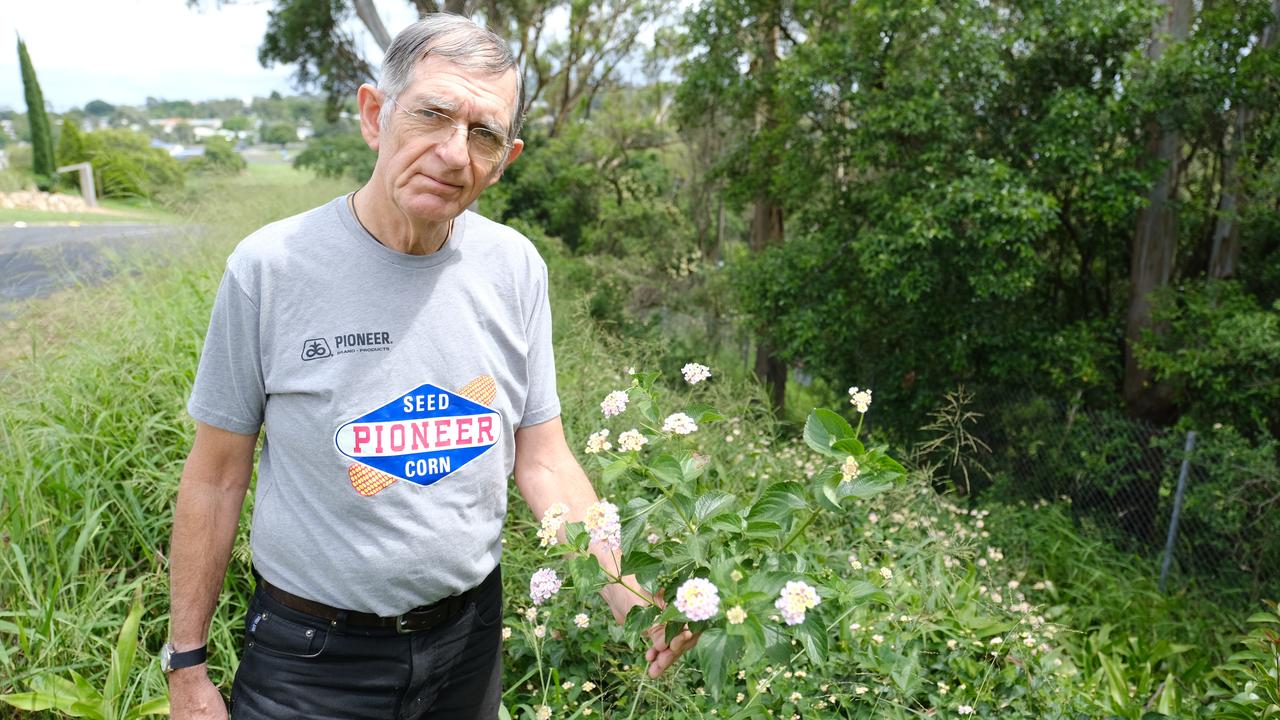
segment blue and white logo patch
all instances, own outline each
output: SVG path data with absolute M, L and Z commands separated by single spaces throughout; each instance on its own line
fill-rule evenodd
M 424 384 L 339 427 L 334 436 L 335 445 L 342 454 L 356 462 L 390 476 L 424 486 L 429 486 L 465 466 L 495 445 L 502 427 L 500 415 L 494 410 L 473 400 L 430 384 Z

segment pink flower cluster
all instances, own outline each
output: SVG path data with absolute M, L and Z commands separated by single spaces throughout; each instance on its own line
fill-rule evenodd
M 703 578 L 691 578 L 681 585 L 677 592 L 675 603 L 676 607 L 692 621 L 706 620 L 715 616 L 718 611 L 720 600 L 717 588 L 709 581 Z
M 589 507 L 583 518 L 584 525 L 590 535 L 592 542 L 601 543 L 614 549 L 619 549 L 621 544 L 621 535 L 620 518 L 617 506 L 604 499 Z
M 788 581 L 775 602 L 775 607 L 781 612 L 783 619 L 787 625 L 796 625 L 804 622 L 807 609 L 813 608 L 821 601 L 815 589 L 803 581 Z
M 535 605 L 540 605 L 556 594 L 561 589 L 561 581 L 553 570 L 549 568 L 541 568 L 532 575 L 530 583 L 530 597 Z
M 611 391 L 601 403 L 600 407 L 605 418 L 613 417 L 622 413 L 626 409 L 628 402 L 628 395 L 626 391 Z

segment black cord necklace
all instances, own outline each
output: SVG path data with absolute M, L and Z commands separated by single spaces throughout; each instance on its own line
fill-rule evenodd
M 385 247 L 384 243 L 364 225 L 357 212 L 354 200 L 355 192 L 348 194 L 348 202 L 349 208 L 354 218 L 362 229 L 379 243 Z M 443 248 L 452 234 L 453 224 L 453 219 L 451 219 L 447 227 L 445 239 L 436 250 L 437 251 Z

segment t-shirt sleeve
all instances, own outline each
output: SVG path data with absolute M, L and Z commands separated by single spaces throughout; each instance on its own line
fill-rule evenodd
M 265 391 L 260 352 L 259 313 L 257 306 L 228 269 L 224 274 L 217 295 L 191 395 L 187 407 L 189 414 L 197 420 L 228 431 L 248 435 L 257 435 L 263 422 L 265 403 Z
M 526 335 L 528 342 L 527 366 L 529 383 L 523 414 L 518 426 L 532 426 L 552 419 L 560 415 L 560 404 L 557 393 L 554 354 L 552 344 L 552 318 L 549 300 L 547 270 L 545 264 L 539 263 L 540 273 L 535 274 L 535 280 L 532 284 L 534 292 L 530 302 L 531 311 L 526 323 Z

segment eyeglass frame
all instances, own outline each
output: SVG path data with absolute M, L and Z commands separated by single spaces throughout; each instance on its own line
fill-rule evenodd
M 492 164 L 496 166 L 504 159 L 514 145 L 514 141 L 507 137 L 506 133 L 498 133 L 491 128 L 484 126 L 470 127 L 459 122 L 452 115 L 439 109 L 425 107 L 421 110 L 427 110 L 448 120 L 452 126 L 452 132 L 449 136 L 450 141 L 460 128 L 465 130 L 468 139 L 466 144 L 470 158 L 473 154 L 470 148 L 470 138 L 475 130 L 484 130 L 503 140 L 502 145 L 503 153 L 493 159 Z M 425 121 L 418 112 L 410 109 L 399 103 L 396 98 L 388 98 L 397 108 L 417 121 Z

